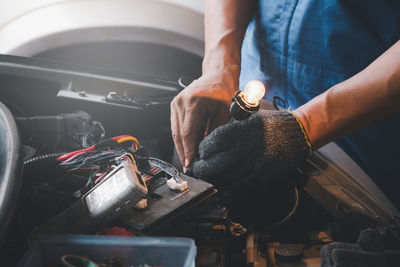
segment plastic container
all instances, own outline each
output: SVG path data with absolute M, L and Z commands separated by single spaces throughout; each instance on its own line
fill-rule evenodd
M 196 247 L 192 239 L 184 238 L 154 237 L 134 237 L 102 236 L 72 235 L 70 236 L 51 236 L 42 238 L 35 242 L 22 259 L 18 266 L 66 266 L 61 262 L 61 257 L 65 255 L 78 255 L 87 258 L 96 263 L 104 263 L 106 259 L 116 258 L 124 267 L 138 267 L 145 264 L 159 267 L 163 266 L 168 267 L 195 267 Z

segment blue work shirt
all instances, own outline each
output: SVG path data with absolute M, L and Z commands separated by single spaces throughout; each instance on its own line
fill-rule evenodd
M 291 109 L 295 109 L 336 84 L 341 82 L 361 71 L 400 39 L 400 1 L 352 0 L 259 0 L 256 12 L 247 29 L 242 49 L 242 61 L 240 83 L 240 89 L 250 80 L 260 80 L 267 85 L 266 99 L 271 101 L 273 96 L 280 96 Z M 354 159 L 369 175 L 393 203 L 396 207 L 400 208 L 400 112 L 335 142 Z

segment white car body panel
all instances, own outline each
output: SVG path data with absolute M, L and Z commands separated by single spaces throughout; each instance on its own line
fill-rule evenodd
M 31 56 L 50 49 L 76 43 L 99 41 L 118 41 L 149 42 L 169 45 L 192 53 L 201 56 L 204 50 L 204 30 L 202 8 L 202 1 L 183 1 L 129 0 L 84 0 L 52 1 L 48 0 L 34 1 L 24 1 L 20 0 L 3 2 L 4 8 L 0 7 L 2 20 L 0 24 L 0 53 L 24 56 Z

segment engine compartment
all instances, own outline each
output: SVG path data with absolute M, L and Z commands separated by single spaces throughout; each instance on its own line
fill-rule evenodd
M 104 131 L 104 139 L 127 134 L 134 136 L 141 142 L 146 155 L 158 158 L 170 163 L 181 171 L 172 142 L 169 121 L 169 101 L 181 90 L 184 79 L 168 80 L 129 73 L 116 72 L 77 65 L 3 56 L 1 60 L 5 62 L 0 69 L 0 87 L 2 91 L 0 99 L 12 112 L 17 122 L 24 147 L 24 172 L 21 191 L 10 229 L 1 252 L 1 258 L 5 259 L 9 266 L 15 265 L 28 248 L 30 235 L 38 226 L 42 225 L 70 206 L 76 199 L 73 194 L 87 182 L 87 177 L 73 174 L 66 176 L 65 170 L 61 170 L 53 158 L 40 160 L 40 164 L 29 163 L 30 158 L 51 153 L 69 152 L 83 147 L 82 132 L 90 132 L 89 145 L 99 142 Z M 358 216 L 358 221 L 345 218 L 354 215 L 353 210 L 342 207 L 343 216 L 336 216 L 302 188 L 308 183 L 311 171 L 291 173 L 294 184 L 280 183 L 268 188 L 247 188 L 234 192 L 214 191 L 212 185 L 208 186 L 206 195 L 199 194 L 192 202 L 176 206 L 164 204 L 171 207 L 156 225 L 132 227 L 133 218 L 124 214 L 95 230 L 93 234 L 107 235 L 109 227 L 120 227 L 131 235 L 168 236 L 180 236 L 194 238 L 198 251 L 196 266 L 242 266 L 246 264 L 253 266 L 276 266 L 276 248 L 283 244 L 293 244 L 301 250 L 301 258 L 287 257 L 287 266 L 319 266 L 320 262 L 319 250 L 324 244 L 334 241 L 355 242 L 361 229 L 370 226 L 374 226 L 377 222 L 365 216 Z M 89 121 L 95 121 L 102 125 L 94 130 L 87 126 Z M 189 177 L 190 186 L 194 190 L 197 179 Z M 158 201 L 157 196 L 153 196 L 154 204 Z M 135 217 L 146 216 L 142 212 Z M 108 101 L 106 97 L 112 97 L 113 101 Z M 148 209 L 156 209 L 151 204 Z M 85 118 L 76 119 L 80 115 Z

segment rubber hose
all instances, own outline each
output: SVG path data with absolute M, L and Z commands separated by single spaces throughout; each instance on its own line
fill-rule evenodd
M 263 232 L 268 233 L 284 225 L 293 217 L 297 210 L 299 205 L 300 200 L 299 191 L 297 186 L 296 186 L 293 188 L 294 192 L 294 203 L 292 208 L 290 212 L 282 219 L 278 222 L 271 224 L 265 227 L 264 226 Z

